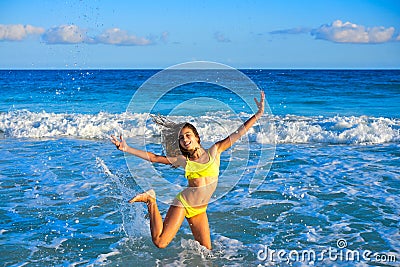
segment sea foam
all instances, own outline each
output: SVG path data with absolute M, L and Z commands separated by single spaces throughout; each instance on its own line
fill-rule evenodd
M 367 144 L 396 143 L 400 142 L 400 119 L 394 118 L 359 116 L 339 116 L 329 117 L 319 116 L 309 117 L 290 115 L 283 116 L 273 115 L 265 115 L 265 121 L 268 125 L 262 127 L 264 131 L 258 131 L 256 127 L 249 131 L 249 140 L 260 143 L 273 144 L 321 143 L 336 144 Z M 149 114 L 139 113 L 112 113 L 102 112 L 95 114 L 81 114 L 34 112 L 25 110 L 0 113 L 0 131 L 5 138 L 52 138 L 65 137 L 89 139 L 108 139 L 111 134 L 117 135 L 122 134 L 127 138 L 132 137 L 160 137 L 160 128 L 152 122 Z M 248 114 L 233 114 L 220 112 L 197 117 L 172 116 L 168 118 L 176 122 L 188 121 L 193 122 L 205 141 L 213 142 L 224 138 L 239 127 L 241 122 L 238 118 L 244 120 L 252 115 Z

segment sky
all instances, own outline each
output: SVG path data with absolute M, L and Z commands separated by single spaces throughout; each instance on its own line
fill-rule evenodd
M 56 0 L 0 0 L 0 69 L 162 69 L 173 65 L 196 60 L 218 62 L 235 68 L 294 69 L 400 69 L 400 0 L 317 0 L 203 1 L 157 1 L 99 0 L 95 1 L 81 0 L 60 1 Z

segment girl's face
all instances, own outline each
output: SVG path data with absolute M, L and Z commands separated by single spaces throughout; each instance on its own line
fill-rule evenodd
M 193 129 L 188 128 L 184 127 L 186 128 L 182 128 L 179 134 L 179 141 L 181 146 L 186 150 L 190 151 L 200 146 L 199 141 L 199 140 L 195 135 L 192 130 Z

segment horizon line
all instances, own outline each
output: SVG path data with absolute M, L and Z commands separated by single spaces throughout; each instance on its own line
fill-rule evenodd
M 0 71 L 17 71 L 21 70 L 32 71 L 38 70 L 39 71 L 44 70 L 48 70 L 61 71 L 59 70 L 68 71 L 81 71 L 90 70 L 94 71 L 101 70 L 163 70 L 168 69 L 168 67 L 164 68 L 150 68 L 146 67 L 142 68 L 123 68 L 125 67 L 117 68 L 119 67 L 113 68 L 107 68 L 109 67 L 101 68 L 52 68 L 54 67 L 46 68 L 1 68 L 0 66 Z M 241 70 L 400 70 L 400 67 L 380 67 L 372 68 L 368 67 L 364 68 L 349 68 L 345 67 L 329 68 L 331 67 L 323 68 L 317 68 L 319 67 L 314 68 L 310 67 L 300 68 L 267 68 L 251 67 L 235 68 L 231 67 L 234 69 Z M 194 68 L 189 68 L 187 69 L 176 69 L 179 70 L 199 70 Z M 220 69 L 216 68 L 215 70 L 223 70 L 225 69 Z

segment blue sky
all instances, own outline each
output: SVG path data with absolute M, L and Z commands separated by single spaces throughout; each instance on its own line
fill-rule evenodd
M 72 0 L 68 1 L 33 0 L 29 1 L 13 0 L 1 0 L 0 5 L 0 69 L 26 68 L 31 69 L 88 68 L 163 68 L 184 62 L 195 60 L 213 61 L 229 65 L 236 68 L 370 68 L 400 68 L 400 0 L 358 0 L 313 1 L 309 0 L 255 1 L 87 1 Z

